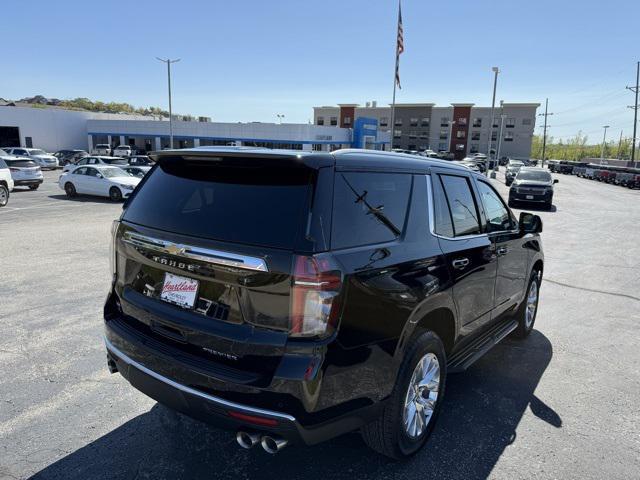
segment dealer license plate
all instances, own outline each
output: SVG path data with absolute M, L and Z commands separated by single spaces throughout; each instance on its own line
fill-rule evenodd
M 184 308 L 193 308 L 197 297 L 199 282 L 196 280 L 176 275 L 166 272 L 160 298 L 167 302 L 178 305 Z
M 533 200 L 534 198 L 534 196 L 532 195 L 526 195 L 526 199 L 529 200 Z

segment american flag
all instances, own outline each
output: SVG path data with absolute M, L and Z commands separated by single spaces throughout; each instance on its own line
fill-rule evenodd
M 402 22 L 401 9 L 401 5 L 399 1 L 397 37 L 396 60 L 395 79 L 398 88 L 401 88 L 399 72 L 399 60 L 400 56 L 404 51 L 403 29 Z

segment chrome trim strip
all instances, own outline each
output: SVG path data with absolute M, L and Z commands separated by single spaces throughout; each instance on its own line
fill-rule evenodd
M 169 241 L 151 237 L 134 232 L 126 231 L 124 235 L 123 241 L 133 246 L 162 253 L 218 265 L 236 268 L 267 272 L 268 270 L 265 260 L 259 258 L 217 250 L 204 248 L 183 244 L 173 243 Z
M 129 365 L 158 380 L 166 384 L 183 392 L 196 396 L 225 407 L 263 416 L 274 417 L 296 423 L 295 417 L 287 414 L 248 406 L 233 402 L 217 397 L 213 396 L 176 382 L 157 373 L 151 370 L 132 359 L 118 349 L 105 337 L 104 339 L 107 350 Z

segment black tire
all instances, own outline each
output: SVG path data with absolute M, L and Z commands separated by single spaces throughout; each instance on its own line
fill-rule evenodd
M 525 297 L 516 315 L 517 315 L 518 327 L 513 331 L 513 336 L 520 339 L 526 338 L 531 332 L 535 323 L 538 309 L 539 295 L 541 276 L 537 270 L 533 270 L 530 276 L 525 295 Z M 528 300 L 532 286 L 535 284 L 536 293 L 535 308 L 530 322 L 527 321 L 527 310 Z
M 441 339 L 434 333 L 428 330 L 415 339 L 409 347 L 399 371 L 395 386 L 379 418 L 361 428 L 361 435 L 366 445 L 379 453 L 396 460 L 407 458 L 416 453 L 423 447 L 434 429 L 444 396 L 446 379 L 446 355 Z M 421 359 L 430 353 L 437 357 L 440 369 L 440 375 L 438 393 L 432 415 L 423 431 L 416 439 L 412 439 L 407 433 L 404 426 L 403 413 L 405 400 L 414 370 Z
M 122 201 L 123 198 L 122 193 L 120 189 L 116 187 L 111 187 L 109 191 L 109 197 L 111 201 L 118 202 Z
M 39 184 L 32 184 L 34 185 L 29 185 L 29 189 L 32 190 L 37 190 L 39 188 Z
M 70 182 L 66 182 L 68 183 L 65 183 L 64 188 L 66 195 L 70 198 L 76 197 L 77 196 L 77 192 L 74 185 Z
M 0 207 L 4 207 L 8 204 L 9 196 L 10 194 L 8 188 L 4 185 L 0 185 Z

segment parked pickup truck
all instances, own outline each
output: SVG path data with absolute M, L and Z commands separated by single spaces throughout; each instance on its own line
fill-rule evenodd
M 120 373 L 136 388 L 173 409 L 235 432 L 240 447 L 258 446 L 273 454 L 293 443 L 310 445 L 358 429 L 371 448 L 391 458 L 405 458 L 419 451 L 432 433 L 446 394 L 447 373 L 463 371 L 508 335 L 525 339 L 535 323 L 544 264 L 540 234 L 543 224 L 538 216 L 523 212 L 517 220 L 488 179 L 462 166 L 421 156 L 361 150 L 345 150 L 323 153 L 231 147 L 186 149 L 152 153 L 156 164 L 125 202 L 122 215 L 112 226 L 111 289 L 103 309 L 108 369 Z M 513 361 L 530 362 L 524 350 L 516 351 Z

